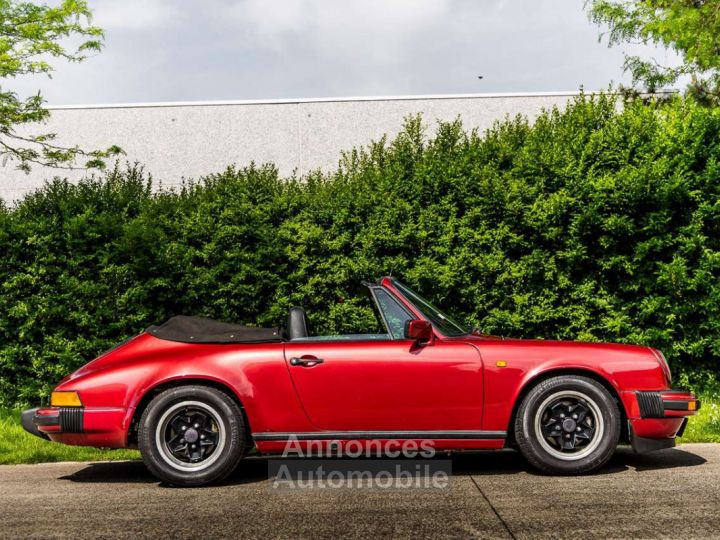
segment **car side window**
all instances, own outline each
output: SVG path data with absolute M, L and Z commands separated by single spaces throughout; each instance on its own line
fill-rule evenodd
M 404 329 L 406 321 L 413 319 L 412 315 L 396 300 L 382 288 L 375 288 L 373 292 L 383 319 L 393 339 L 400 339 L 404 338 Z

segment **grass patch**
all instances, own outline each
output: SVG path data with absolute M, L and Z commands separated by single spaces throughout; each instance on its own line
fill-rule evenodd
M 707 442 L 720 443 L 720 394 L 716 394 L 709 396 L 700 396 L 702 405 L 696 416 L 690 418 L 688 425 L 682 437 L 678 439 L 678 443 L 692 443 Z
M 716 371 L 704 370 L 697 370 L 690 372 L 680 373 L 676 382 L 679 387 L 692 389 L 701 400 L 702 405 L 696 416 L 690 418 L 687 428 L 682 438 L 678 439 L 678 443 L 703 442 L 709 442 L 720 443 L 720 382 Z
M 71 446 L 50 442 L 29 434 L 22 429 L 19 410 L 0 409 L 0 460 L 0 464 L 26 464 L 67 461 L 94 461 L 117 460 L 140 459 L 140 453 L 135 450 L 103 450 L 87 447 Z

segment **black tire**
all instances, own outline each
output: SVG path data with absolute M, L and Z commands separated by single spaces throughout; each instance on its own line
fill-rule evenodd
M 602 467 L 614 454 L 619 440 L 621 429 L 621 415 L 617 402 L 606 388 L 595 380 L 581 376 L 558 376 L 542 381 L 531 389 L 520 404 L 514 423 L 514 434 L 519 450 L 531 465 L 547 473 L 568 475 L 586 473 Z
M 223 392 L 206 386 L 193 385 L 168 389 L 157 395 L 150 403 L 144 412 L 139 423 L 138 443 L 144 462 L 153 475 L 167 484 L 178 486 L 199 486 L 222 480 L 236 468 L 246 449 L 246 429 L 242 411 L 235 401 Z

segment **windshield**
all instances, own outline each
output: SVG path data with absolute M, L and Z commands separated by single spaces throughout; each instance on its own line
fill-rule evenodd
M 394 284 L 407 300 L 426 316 L 439 332 L 448 337 L 464 335 L 468 334 L 468 331 L 430 303 L 399 282 L 394 281 Z

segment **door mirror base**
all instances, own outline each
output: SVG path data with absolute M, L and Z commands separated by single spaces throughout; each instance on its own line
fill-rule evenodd
M 432 342 L 433 336 L 433 331 L 431 323 L 427 321 L 418 319 L 414 319 L 405 321 L 404 333 L 404 337 L 415 341 L 419 344 L 429 343 Z

